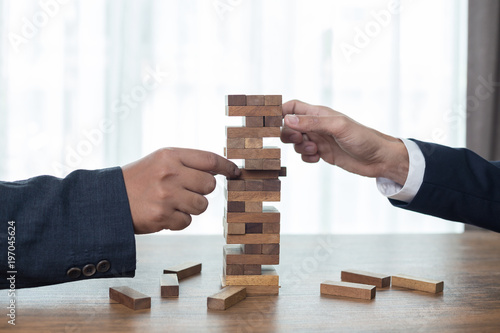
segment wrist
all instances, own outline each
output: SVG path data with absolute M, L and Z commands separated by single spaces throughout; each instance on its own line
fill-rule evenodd
M 409 156 L 408 151 L 404 143 L 399 139 L 395 139 L 390 141 L 388 145 L 388 151 L 386 155 L 387 157 L 386 165 L 382 177 L 387 178 L 401 185 L 404 185 L 407 179 L 409 170 Z

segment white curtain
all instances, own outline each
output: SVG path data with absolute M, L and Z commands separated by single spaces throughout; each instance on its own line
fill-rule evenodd
M 296 98 L 315 104 L 328 105 L 368 125 L 395 136 L 415 138 L 463 147 L 465 136 L 464 118 L 466 51 L 467 0 L 374 1 L 282 0 L 251 1 L 237 0 L 126 0 L 122 1 L 74 0 L 54 0 L 28 1 L 0 0 L 0 180 L 18 180 L 42 174 L 62 176 L 78 168 L 94 169 L 126 164 L 164 146 L 178 146 L 208 150 L 222 154 L 225 138 L 224 126 L 240 123 L 224 116 L 224 94 L 282 94 L 285 100 Z M 374 180 L 352 175 L 321 162 L 315 165 L 304 164 L 289 146 L 270 139 L 269 144 L 282 146 L 283 164 L 288 167 L 288 175 L 282 183 L 282 233 L 318 233 L 461 232 L 462 225 L 392 208 L 377 191 Z M 211 195 L 209 211 L 194 220 L 193 225 L 181 233 L 220 233 L 224 202 L 223 181 L 220 177 L 218 189 Z

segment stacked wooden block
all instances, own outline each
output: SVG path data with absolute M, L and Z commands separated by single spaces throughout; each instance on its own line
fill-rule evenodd
M 244 127 L 227 127 L 227 143 L 225 154 L 227 158 L 244 160 L 244 167 L 239 178 L 227 180 L 226 193 L 227 204 L 224 219 L 224 233 L 227 243 L 224 247 L 224 265 L 222 282 L 223 286 L 230 285 L 245 286 L 247 295 L 277 295 L 279 291 L 279 277 L 272 265 L 279 265 L 280 240 L 280 213 L 275 207 L 263 207 L 263 202 L 280 202 L 281 184 L 279 177 L 286 175 L 286 169 L 281 167 L 281 150 L 274 147 L 270 148 L 262 146 L 265 137 L 279 137 L 282 123 L 282 95 L 228 95 L 226 99 L 226 115 L 231 116 L 244 117 Z

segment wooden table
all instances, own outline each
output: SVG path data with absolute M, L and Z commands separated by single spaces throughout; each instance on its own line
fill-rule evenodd
M 209 311 L 206 306 L 207 296 L 219 291 L 219 276 L 221 271 L 223 238 L 219 236 L 137 236 L 138 259 L 137 272 L 135 279 L 100 279 L 18 291 L 17 324 L 15 328 L 7 324 L 6 309 L 6 293 L 2 292 L 0 303 L 3 310 L 0 331 L 73 332 L 108 332 L 112 331 L 163 332 L 219 332 L 362 331 L 427 332 L 431 331 L 500 332 L 500 234 L 489 232 L 471 232 L 464 234 L 442 235 L 357 235 L 282 236 L 280 269 L 281 287 L 280 296 L 248 298 L 226 311 Z M 338 280 L 342 269 L 353 268 L 389 274 L 400 273 L 445 280 L 445 291 L 437 295 L 394 288 L 378 290 L 376 299 L 369 301 L 319 295 L 319 284 L 326 279 Z M 181 281 L 179 299 L 160 299 L 159 278 L 163 268 L 185 261 L 201 261 L 203 265 L 202 274 Z M 151 310 L 133 311 L 108 299 L 108 287 L 126 285 L 152 296 Z

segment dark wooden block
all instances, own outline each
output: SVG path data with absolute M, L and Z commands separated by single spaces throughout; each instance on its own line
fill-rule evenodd
M 244 180 L 227 180 L 227 189 L 230 191 L 245 191 L 246 189 L 246 184 Z
M 245 190 L 248 191 L 263 191 L 264 189 L 264 184 L 263 180 L 245 180 Z
M 226 95 L 226 106 L 245 106 L 246 104 L 246 95 Z
M 226 264 L 225 267 L 225 274 L 228 275 L 243 275 L 244 273 L 244 265 L 242 264 Z
M 262 180 L 263 186 L 263 191 L 281 191 L 281 181 L 278 179 L 264 179 L 266 180 Z
M 267 127 L 282 127 L 283 123 L 283 119 L 282 116 L 266 116 L 264 120 L 264 126 Z
M 336 296 L 341 296 L 355 298 L 364 299 L 369 300 L 374 298 L 376 293 L 376 286 L 368 285 L 346 282 L 330 281 L 326 281 L 320 284 L 320 290 L 321 294 Z
M 264 127 L 264 117 L 260 116 L 248 116 L 246 117 L 245 118 L 245 126 L 248 127 Z
M 251 264 L 246 264 L 242 267 L 244 267 L 244 274 L 242 275 L 261 275 L 261 265 Z
M 244 287 L 232 286 L 227 286 L 219 292 L 207 298 L 207 308 L 214 310 L 225 310 L 230 307 L 236 304 L 246 298 L 246 290 Z
M 280 201 L 280 192 L 266 191 L 232 191 L 227 193 L 227 199 L 230 201 L 259 201 L 261 202 L 266 201 Z
M 245 202 L 243 201 L 228 201 L 227 204 L 227 211 L 230 212 L 245 212 Z
M 241 245 L 242 251 L 242 253 L 247 254 L 263 254 L 262 252 L 263 246 L 268 245 L 276 245 L 274 244 L 243 244 Z M 268 254 L 275 254 L 273 253 L 265 253 Z
M 109 288 L 109 298 L 126 306 L 131 309 L 135 310 L 146 309 L 151 308 L 151 299 L 150 297 L 135 290 L 125 286 L 120 287 L 113 287 Z
M 262 234 L 263 232 L 263 224 L 261 223 L 246 223 L 245 226 L 245 234 Z
M 233 244 L 224 245 L 224 258 L 226 264 L 245 264 L 272 265 L 279 264 L 279 255 L 274 255 L 252 254 L 244 254 L 241 245 Z
M 233 179 L 278 179 L 278 178 L 282 172 L 282 170 L 253 170 L 241 169 L 241 173 L 239 177 Z M 285 170 L 285 174 L 286 176 L 286 172 Z
M 179 295 L 179 284 L 177 274 L 163 274 L 160 278 L 161 297 L 178 297 Z
M 265 104 L 265 100 L 264 95 L 247 95 L 247 105 L 250 106 L 264 106 Z
M 201 263 L 195 262 L 187 262 L 182 264 L 168 268 L 169 269 L 164 269 L 164 274 L 168 274 L 173 273 L 177 274 L 178 280 L 182 280 L 183 279 L 196 274 L 201 273 L 202 265 Z
M 359 283 L 364 284 L 373 285 L 379 288 L 383 288 L 391 286 L 391 277 L 387 275 L 357 270 L 342 270 L 341 273 L 341 280 L 347 282 Z
M 227 222 L 230 223 L 253 222 L 256 223 L 280 223 L 280 213 L 275 207 L 269 206 L 265 206 L 259 212 L 247 213 L 249 212 L 244 213 L 238 212 L 227 212 L 226 214 Z M 245 203 L 249 204 L 250 202 Z
M 265 223 L 263 224 L 262 233 L 267 234 L 279 234 L 280 232 L 280 223 Z M 234 222 L 233 224 L 235 224 Z

